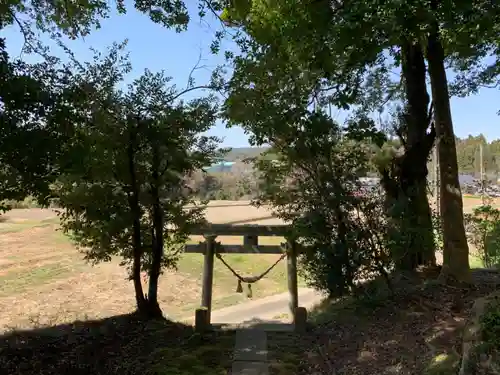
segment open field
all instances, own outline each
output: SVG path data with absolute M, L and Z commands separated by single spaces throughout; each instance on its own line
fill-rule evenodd
M 126 280 L 126 270 L 118 265 L 118 261 L 92 266 L 86 263 L 72 244 L 58 229 L 58 217 L 52 209 L 15 209 L 2 216 L 0 222 L 0 332 L 11 327 L 61 323 L 77 319 L 98 318 L 130 312 L 134 308 L 133 285 Z M 179 264 L 179 272 L 167 271 L 160 279 L 160 303 L 167 316 L 178 319 L 190 317 L 200 302 L 203 259 L 202 254 L 185 254 Z M 273 219 L 257 220 L 261 217 L 270 216 L 268 212 L 245 206 L 232 207 L 216 207 L 208 209 L 208 219 L 216 223 L 239 222 L 277 224 L 280 220 Z M 235 278 L 220 262 L 216 261 L 214 280 L 214 308 L 224 307 L 246 300 L 246 294 L 235 293 L 237 284 Z M 236 269 L 245 275 L 261 273 L 277 259 L 278 255 L 235 255 L 225 255 L 226 260 Z M 286 291 L 286 271 L 284 263 L 279 265 L 265 278 L 253 286 L 254 299 Z M 284 239 L 275 237 L 262 237 L 261 244 L 280 244 Z M 220 238 L 223 242 L 235 244 L 243 240 L 237 237 Z M 193 237 L 193 242 L 201 241 L 200 237 Z
M 126 280 L 126 270 L 118 265 L 118 261 L 92 266 L 83 261 L 82 256 L 58 229 L 58 219 L 55 211 L 48 209 L 15 209 L 0 217 L 0 332 L 10 327 L 60 323 L 83 318 L 99 318 L 132 311 L 134 302 L 132 284 Z M 167 271 L 160 279 L 160 303 L 165 313 L 172 318 L 187 318 L 192 315 L 200 300 L 203 259 L 202 254 L 185 254 L 179 264 L 179 272 Z M 248 206 L 248 202 L 212 201 L 207 211 L 207 219 L 213 223 L 252 224 L 280 224 L 280 219 L 272 218 L 269 211 Z M 247 295 L 235 293 L 237 283 L 233 276 L 220 262 L 216 261 L 214 284 L 214 308 L 225 307 L 245 300 Z M 228 262 L 244 274 L 259 274 L 277 259 L 277 255 L 225 255 Z M 286 291 L 286 278 L 285 265 L 281 264 L 265 278 L 254 286 L 254 299 Z M 278 237 L 261 237 L 261 244 L 279 244 L 284 240 Z M 474 199 L 464 199 L 464 210 L 469 211 L 481 201 Z M 233 244 L 242 242 L 242 237 L 220 237 L 224 243 Z M 203 239 L 198 236 L 193 236 L 193 243 Z
M 464 213 L 471 213 L 473 208 L 478 206 L 482 204 L 481 197 L 479 196 L 467 195 L 463 195 L 463 205 Z M 492 204 L 494 206 L 498 208 L 500 208 L 500 198 L 494 198 Z M 429 201 L 431 204 L 431 206 L 436 206 L 434 205 L 435 201 L 434 198 L 430 197 L 429 196 Z

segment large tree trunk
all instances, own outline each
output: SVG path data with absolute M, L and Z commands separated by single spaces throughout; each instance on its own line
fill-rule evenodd
M 409 197 L 412 217 L 410 221 L 413 229 L 417 229 L 414 234 L 416 238 L 416 261 L 418 265 L 435 265 L 435 244 L 431 213 L 427 193 L 427 178 L 428 174 L 427 163 L 434 140 L 433 132 L 426 134 L 430 124 L 429 111 L 429 97 L 426 84 L 426 70 L 423 49 L 420 43 L 412 43 L 404 40 L 402 44 L 403 62 L 402 68 L 404 74 L 408 116 L 407 123 L 407 135 L 406 146 L 408 151 L 406 162 L 402 164 L 403 189 Z
M 400 245 L 393 254 L 397 268 L 401 271 L 410 271 L 423 264 L 430 265 L 435 265 L 435 243 L 430 208 L 427 195 L 427 162 L 434 139 L 433 132 L 426 134 L 430 124 L 429 117 L 429 97 L 426 86 L 426 70 L 424 57 L 421 45 L 403 39 L 401 44 L 402 62 L 402 72 L 404 77 L 407 106 L 400 130 L 400 137 L 404 142 L 404 154 L 394 158 L 391 172 L 384 171 L 382 182 L 389 200 L 389 205 L 394 208 L 391 213 L 395 225 L 401 232 L 397 234 Z
M 444 276 L 451 276 L 460 281 L 470 282 L 469 251 L 465 231 L 463 215 L 463 204 L 459 182 L 455 140 L 451 113 L 447 79 L 444 62 L 444 52 L 439 33 L 437 22 L 428 38 L 427 60 L 428 60 L 433 99 L 435 107 L 435 122 L 438 141 L 438 150 L 440 165 L 440 207 L 443 229 L 444 246 L 443 251 L 443 272 L 447 272 Z

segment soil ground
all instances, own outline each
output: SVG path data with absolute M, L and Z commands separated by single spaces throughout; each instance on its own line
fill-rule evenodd
M 475 286 L 466 288 L 458 285 L 444 286 L 418 278 L 399 280 L 393 297 L 378 296 L 368 300 L 325 302 L 313 311 L 310 318 L 312 322 L 309 332 L 300 335 L 280 332 L 268 333 L 268 346 L 271 375 L 328 375 L 337 374 L 390 375 L 394 374 L 455 375 L 459 365 L 461 346 L 461 333 L 474 300 L 497 290 L 500 285 L 500 273 L 491 271 L 473 270 Z M 228 375 L 232 357 L 231 353 L 234 343 L 234 333 L 230 331 L 218 332 L 202 337 L 193 333 L 192 327 L 165 321 L 143 322 L 128 314 L 95 321 L 81 321 L 70 324 L 7 333 L 0 338 L 0 367 L 12 375 L 62 374 L 71 371 L 74 375 L 103 374 L 193 375 L 202 373 L 209 375 Z
M 467 195 L 463 197 L 463 202 L 464 212 L 466 213 L 471 212 L 473 208 L 478 206 L 481 205 L 481 197 L 479 196 Z M 492 205 L 498 208 L 500 207 L 500 198 L 493 198 L 492 201 Z
M 462 341 L 462 332 L 474 300 L 488 294 L 500 287 L 500 273 L 478 269 L 473 271 L 475 286 L 468 288 L 456 286 L 442 286 L 435 283 L 425 283 L 419 280 L 401 284 L 401 290 L 414 289 L 411 293 L 401 292 L 389 299 L 374 299 L 370 301 L 325 303 L 312 312 L 311 320 L 317 322 L 312 330 L 304 335 L 285 333 L 268 334 L 268 344 L 273 362 L 271 367 L 273 375 L 304 374 L 388 375 L 392 374 L 407 375 L 423 374 L 430 375 L 453 375 L 457 373 L 460 357 Z

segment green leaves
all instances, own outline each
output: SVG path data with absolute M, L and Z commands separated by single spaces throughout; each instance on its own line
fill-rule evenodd
M 359 178 L 369 166 L 371 150 L 366 143 L 353 141 L 346 136 L 345 130 L 322 113 L 308 112 L 293 128 L 289 126 L 287 134 L 281 129 L 280 140 L 274 147 L 278 152 L 274 160 L 262 158 L 256 163 L 261 173 L 260 189 L 261 193 L 255 203 L 269 205 L 278 216 L 292 225 L 296 237 L 306 251 L 302 258 L 306 280 L 313 286 L 328 293 L 333 297 L 338 297 L 353 291 L 354 281 L 366 272 L 381 272 L 380 264 L 387 267 L 389 260 L 382 243 L 386 228 L 380 199 L 375 202 L 374 197 L 362 197 L 355 194 L 361 188 Z
M 401 98 L 393 95 L 394 78 L 388 74 L 395 67 L 401 65 L 400 46 L 403 38 L 412 43 L 417 40 L 424 45 L 430 26 L 436 21 L 440 26 L 441 38 L 447 51 L 447 59 L 458 75 L 452 86 L 454 95 L 464 96 L 476 92 L 480 87 L 498 84 L 499 71 L 498 44 L 500 8 L 495 2 L 481 0 L 441 3 L 435 11 L 430 8 L 428 1 L 419 1 L 408 3 L 393 1 L 382 3 L 375 1 L 352 2 L 347 5 L 334 5 L 326 1 L 277 1 L 254 0 L 249 12 L 241 21 L 241 27 L 251 39 L 240 43 L 248 54 L 235 60 L 237 69 L 232 83 L 238 84 L 241 74 L 251 75 L 254 88 L 264 85 L 265 74 L 273 74 L 273 80 L 281 81 L 280 89 L 289 86 L 280 73 L 298 77 L 307 72 L 315 83 L 311 84 L 309 95 L 322 96 L 323 101 L 346 109 L 354 103 L 369 106 L 366 100 L 371 96 L 371 102 L 377 99 L 374 88 L 378 85 L 378 106 Z M 290 73 L 290 66 L 297 67 L 299 71 Z M 263 71 L 259 82 L 255 78 L 259 71 Z M 236 10 L 236 3 L 229 8 Z M 375 71 L 377 79 L 372 79 Z M 274 89 L 277 95 L 280 90 Z
M 123 15 L 131 4 L 127 4 L 122 0 L 117 1 L 114 7 L 105 1 L 100 0 L 76 1 L 72 0 L 66 1 L 51 1 L 9 0 L 3 6 L 0 15 L 0 28 L 13 24 L 17 24 L 28 39 L 34 38 L 32 27 L 57 35 L 64 34 L 72 39 L 87 35 L 96 28 L 100 28 L 101 20 L 110 16 L 113 11 Z M 133 2 L 133 7 L 139 11 L 146 14 L 152 21 L 166 27 L 172 27 L 179 31 L 185 29 L 189 21 L 189 16 L 184 0 L 137 0 Z
M 65 151 L 61 145 L 70 137 L 73 118 L 71 110 L 71 98 L 67 95 L 71 73 L 67 68 L 49 61 L 37 64 L 29 65 L 19 61 L 11 61 L 5 49 L 4 40 L 0 38 L 0 90 L 1 102 L 0 121 L 2 130 L 0 134 L 0 202 L 6 199 L 21 200 L 31 194 L 43 202 L 49 198 L 49 184 L 53 182 L 60 170 Z
M 114 256 L 122 257 L 124 265 L 132 265 L 135 256 L 139 255 L 142 269 L 149 271 L 158 260 L 162 267 L 174 267 L 181 247 L 188 237 L 191 227 L 204 220 L 202 209 L 197 206 L 188 183 L 188 176 L 213 162 L 218 155 L 218 138 L 201 135 L 216 121 L 217 103 L 210 96 L 186 102 L 177 100 L 178 92 L 168 85 L 170 79 L 163 72 L 155 73 L 147 70 L 124 91 L 116 89 L 128 67 L 124 63 L 122 46 L 116 45 L 105 56 L 97 57 L 94 63 L 84 66 L 75 81 L 75 90 L 81 93 L 77 109 L 83 121 L 76 126 L 71 150 L 77 150 L 82 162 L 72 165 L 60 179 L 54 188 L 64 212 L 62 216 L 62 228 L 78 243 L 88 259 L 94 262 L 107 261 Z M 159 235 L 163 240 L 160 258 L 155 258 Z M 140 233 L 134 232 L 137 223 Z M 185 205 L 194 205 L 190 210 Z

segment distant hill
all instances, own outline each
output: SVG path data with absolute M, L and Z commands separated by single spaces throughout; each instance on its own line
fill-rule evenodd
M 243 147 L 241 148 L 233 148 L 224 158 L 224 160 L 229 161 L 239 161 L 243 160 L 247 158 L 255 157 L 261 154 L 270 148 L 268 147 Z

